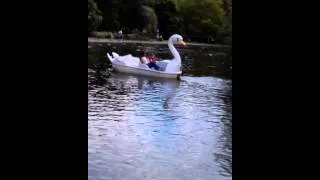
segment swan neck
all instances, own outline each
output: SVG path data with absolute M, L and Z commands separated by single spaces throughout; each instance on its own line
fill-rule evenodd
M 180 64 L 181 62 L 181 58 L 178 52 L 171 41 L 169 41 L 168 44 L 168 46 L 170 50 L 174 57 L 173 61 L 174 60 L 175 60 L 179 62 Z

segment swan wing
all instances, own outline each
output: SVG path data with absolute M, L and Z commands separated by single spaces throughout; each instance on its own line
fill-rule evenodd
M 112 55 L 114 58 L 119 57 L 119 54 L 118 54 L 114 52 L 112 52 Z
M 119 56 L 113 59 L 117 59 L 115 60 L 125 63 L 126 66 L 132 66 L 136 67 L 139 66 L 140 62 L 140 59 L 131 55 L 131 54 L 123 56 Z
M 165 60 L 161 61 L 156 61 L 156 63 L 159 67 L 159 71 L 165 71 L 165 70 L 167 66 L 170 61 L 171 60 Z
M 175 61 L 173 60 L 160 60 L 162 61 L 157 61 L 157 65 L 160 67 L 160 71 L 172 72 L 176 72 L 181 71 L 181 65 Z

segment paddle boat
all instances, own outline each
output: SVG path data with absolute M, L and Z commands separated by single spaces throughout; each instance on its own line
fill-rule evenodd
M 142 64 L 140 61 L 139 57 L 135 57 L 130 54 L 122 56 L 114 52 L 113 51 L 110 55 L 109 53 L 106 54 L 108 58 L 112 64 L 112 69 L 118 72 L 124 73 L 128 73 L 132 74 L 150 76 L 164 78 L 179 78 L 182 73 L 181 59 L 180 55 L 174 46 L 174 44 L 182 45 L 186 45 L 181 35 L 175 34 L 169 38 L 168 43 L 169 50 L 170 50 L 173 56 L 173 59 L 169 60 L 165 60 L 155 61 L 158 66 L 159 66 L 159 70 L 152 69 L 147 66 L 146 64 Z

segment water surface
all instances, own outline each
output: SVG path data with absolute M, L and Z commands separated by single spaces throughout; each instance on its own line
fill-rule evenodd
M 88 79 L 88 156 L 89 179 L 95 180 L 104 179 L 122 180 L 126 179 L 135 180 L 145 179 L 168 180 L 214 180 L 232 179 L 232 98 L 231 63 L 228 56 L 216 49 L 193 47 L 179 49 L 182 59 L 184 73 L 180 81 L 152 78 L 108 72 L 109 63 L 104 59 L 104 53 L 113 50 L 122 54 L 130 53 L 134 55 L 142 49 L 146 49 L 159 57 L 168 58 L 170 54 L 165 46 L 152 45 L 90 44 L 88 58 L 89 58 Z

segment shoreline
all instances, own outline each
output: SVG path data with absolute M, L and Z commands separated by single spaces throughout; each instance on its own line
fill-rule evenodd
M 161 41 L 150 40 L 150 41 L 132 40 L 124 40 L 108 39 L 100 38 L 88 37 L 88 43 L 130 43 L 145 44 L 162 45 L 167 45 L 167 40 Z M 186 42 L 187 46 L 199 46 L 216 47 L 231 47 L 231 45 L 213 44 L 200 43 L 190 42 Z

